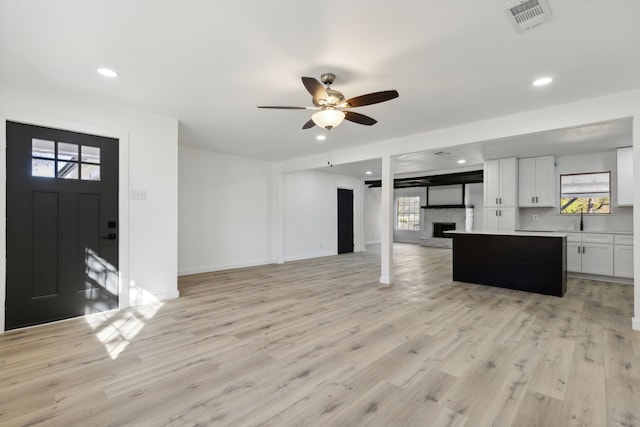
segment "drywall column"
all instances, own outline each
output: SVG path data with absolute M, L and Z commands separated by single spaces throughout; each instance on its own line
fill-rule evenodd
M 382 157 L 382 173 L 381 180 L 382 184 L 381 189 L 382 191 L 381 198 L 381 273 L 380 282 L 384 284 L 391 284 L 393 279 L 392 275 L 393 253 L 393 210 L 394 206 L 393 199 L 393 160 L 389 154 Z
M 632 139 L 633 137 L 633 218 L 634 265 L 634 316 L 632 320 L 632 325 L 633 329 L 640 330 L 640 112 L 637 112 L 633 118 Z
M 270 227 L 269 234 L 270 243 L 269 247 L 270 253 L 270 262 L 280 264 L 284 263 L 284 174 L 279 172 L 272 164 L 269 176 L 269 211 L 270 215 L 269 226 Z

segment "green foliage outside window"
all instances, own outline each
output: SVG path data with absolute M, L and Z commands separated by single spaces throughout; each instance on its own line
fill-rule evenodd
M 589 197 L 567 198 L 563 197 L 561 200 L 561 214 L 578 214 L 582 213 L 587 214 L 606 214 L 610 213 L 610 197 Z

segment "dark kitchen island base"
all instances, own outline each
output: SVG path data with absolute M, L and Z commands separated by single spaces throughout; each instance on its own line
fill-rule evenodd
M 566 235 L 555 233 L 544 234 L 516 232 L 511 233 L 493 232 L 465 232 L 449 231 L 453 236 L 453 280 L 499 287 L 561 297 L 565 294 L 567 277 L 566 264 Z

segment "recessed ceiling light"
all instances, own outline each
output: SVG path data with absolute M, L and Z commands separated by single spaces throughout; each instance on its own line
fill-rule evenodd
M 543 86 L 548 84 L 552 82 L 554 78 L 548 77 L 537 78 L 533 83 L 532 82 L 533 86 Z
M 98 68 L 97 71 L 99 74 L 105 77 L 112 78 L 118 77 L 119 76 L 117 72 L 111 69 L 107 68 Z
M 318 141 L 322 141 L 326 140 L 326 136 L 324 135 L 317 135 L 316 138 Z
M 372 171 L 367 171 L 365 172 L 367 175 L 371 175 L 372 173 Z
M 460 159 L 456 162 L 459 164 L 463 164 L 466 163 L 466 160 L 464 159 Z

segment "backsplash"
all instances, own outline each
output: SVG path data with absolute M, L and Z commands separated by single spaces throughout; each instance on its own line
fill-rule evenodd
M 580 215 L 559 215 L 557 208 L 519 208 L 519 229 L 546 231 L 579 231 Z M 595 215 L 585 215 L 583 220 L 584 226 L 584 231 L 632 232 L 633 228 L 633 207 L 615 207 L 611 214 Z M 533 215 L 537 215 L 538 220 L 533 221 Z

